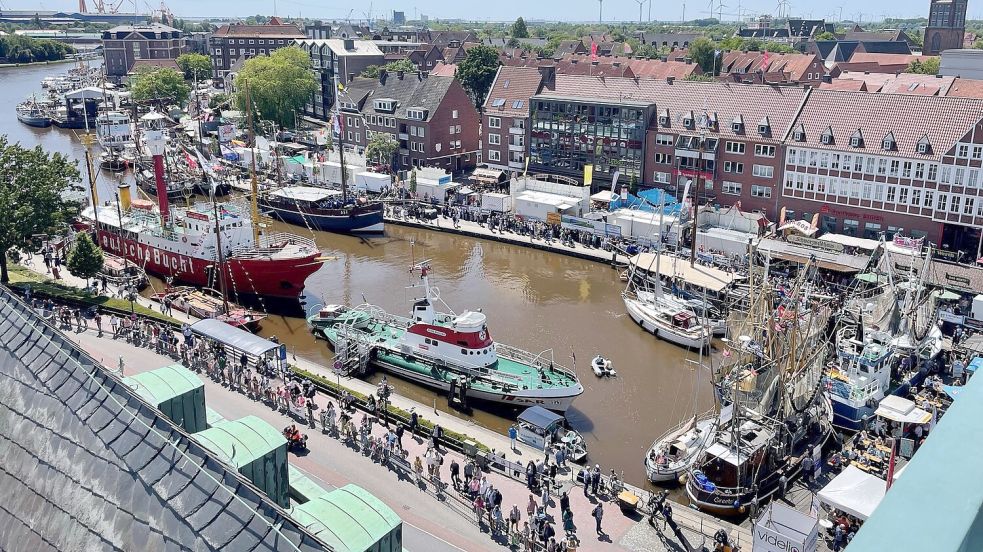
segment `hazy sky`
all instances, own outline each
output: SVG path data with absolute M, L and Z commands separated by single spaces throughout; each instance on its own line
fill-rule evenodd
M 537 0 L 498 0 L 494 2 L 467 0 L 395 0 L 346 2 L 309 0 L 167 0 L 167 4 L 178 17 L 241 16 L 259 13 L 272 15 L 275 5 L 277 14 L 329 19 L 345 19 L 353 8 L 352 19 L 365 19 L 371 3 L 374 19 L 383 16 L 390 17 L 393 9 L 405 11 L 409 19 L 415 13 L 440 18 L 460 18 L 484 20 L 509 20 L 521 15 L 530 19 L 581 21 L 597 21 L 599 3 L 595 0 Z M 790 14 L 797 16 L 837 20 L 842 9 L 843 19 L 857 19 L 862 11 L 862 21 L 887 17 L 906 17 L 927 16 L 929 0 L 868 0 L 860 1 L 834 0 L 826 2 L 790 0 Z M 651 19 L 680 20 L 685 4 L 686 18 L 708 17 L 710 0 L 697 0 L 685 3 L 652 0 Z M 750 15 L 776 12 L 778 0 L 723 0 L 723 20 L 736 20 L 738 12 Z M 639 14 L 638 0 L 604 0 L 603 5 L 604 20 L 637 21 Z M 9 9 L 78 10 L 78 0 L 8 0 L 2 4 Z M 132 11 L 135 3 L 141 12 L 148 11 L 146 0 L 123 0 L 121 11 Z M 969 6 L 969 18 L 978 18 L 977 8 L 983 14 L 983 3 Z M 643 20 L 648 20 L 649 8 L 648 0 L 643 0 Z M 715 0 L 713 11 L 716 16 L 719 0 Z M 105 0 L 107 4 L 120 0 Z M 156 6 L 159 0 L 148 3 Z

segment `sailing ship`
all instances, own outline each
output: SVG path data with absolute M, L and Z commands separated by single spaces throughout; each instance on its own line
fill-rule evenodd
M 802 457 L 816 455 L 832 432 L 832 407 L 824 392 L 823 377 L 828 351 L 831 305 L 811 294 L 812 286 L 807 275 L 813 272 L 810 261 L 802 269 L 793 286 L 777 290 L 765 281 L 753 295 L 752 305 L 747 314 L 732 312 L 733 340 L 728 340 L 727 361 L 718 389 L 722 403 L 731 406 L 731 417 L 719 424 L 710 443 L 688 474 L 686 488 L 689 499 L 699 509 L 727 516 L 743 514 L 748 507 L 763 503 L 779 490 L 782 480 L 792 480 L 800 473 Z
M 364 370 L 369 363 L 407 379 L 448 393 L 449 397 L 463 396 L 487 402 L 513 407 L 540 406 L 563 413 L 584 390 L 575 372 L 554 363 L 550 350 L 537 354 L 495 342 L 489 333 L 486 315 L 479 311 L 466 311 L 460 314 L 437 312 L 434 303 L 440 301 L 438 289 L 430 286 L 430 263 L 422 262 L 412 269 L 419 272 L 424 295 L 414 301 L 410 318 L 388 313 L 376 306 L 364 305 L 352 308 L 338 307 L 321 311 L 311 323 L 336 351 L 336 369 Z
M 171 308 L 200 319 L 214 318 L 235 327 L 255 332 L 259 329 L 261 323 L 266 317 L 265 313 L 230 304 L 223 292 L 210 288 L 198 289 L 186 286 L 169 287 L 163 291 L 152 295 L 151 299 L 158 302 L 169 304 Z

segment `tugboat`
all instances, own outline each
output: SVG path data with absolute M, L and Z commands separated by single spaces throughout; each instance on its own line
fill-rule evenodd
M 310 322 L 313 327 L 324 326 L 320 332 L 336 351 L 336 370 L 354 366 L 363 371 L 369 363 L 407 379 L 448 393 L 449 397 L 463 397 L 515 407 L 539 406 L 563 413 L 584 390 L 575 373 L 554 363 L 551 351 L 536 354 L 494 342 L 487 328 L 485 313 L 467 310 L 461 314 L 436 312 L 434 302 L 439 300 L 439 292 L 429 284 L 430 265 L 425 261 L 414 266 L 413 271 L 419 271 L 425 295 L 414 302 L 410 319 L 390 314 L 375 306 L 365 305 L 354 308 L 334 307 L 327 312 L 323 309 Z

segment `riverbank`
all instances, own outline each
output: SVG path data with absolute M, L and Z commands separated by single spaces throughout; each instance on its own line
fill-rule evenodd
M 90 61 L 95 59 L 99 59 L 100 56 L 94 56 L 92 57 L 77 59 L 66 58 L 61 60 L 49 61 L 41 61 L 25 63 L 0 63 L 0 69 L 13 68 L 22 68 L 49 65 L 55 65 L 80 61 Z

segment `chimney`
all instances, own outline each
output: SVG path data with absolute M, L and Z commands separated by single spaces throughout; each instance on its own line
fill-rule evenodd
M 380 69 L 379 74 L 379 80 L 380 84 L 385 85 L 388 73 L 386 69 Z
M 541 75 L 542 84 L 546 88 L 552 88 L 555 86 L 556 68 L 554 65 L 541 65 L 538 69 Z
M 354 39 L 348 38 L 347 38 L 343 40 L 343 46 L 346 51 L 351 51 L 355 50 L 355 48 Z
M 401 80 L 404 78 L 404 71 L 403 71 L 399 70 L 401 71 L 397 71 L 397 77 L 400 81 Z
M 829 83 L 833 82 L 832 81 L 832 76 L 828 74 L 826 74 L 822 76 L 822 82 Z
M 666 77 L 666 80 L 669 85 L 671 85 L 674 83 L 675 77 L 671 76 L 667 76 L 669 77 Z
M 619 61 L 613 61 L 612 63 L 613 67 L 617 67 L 616 68 L 621 66 L 621 62 Z

